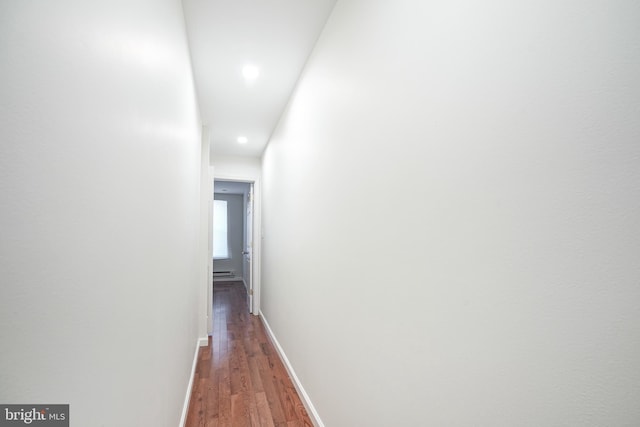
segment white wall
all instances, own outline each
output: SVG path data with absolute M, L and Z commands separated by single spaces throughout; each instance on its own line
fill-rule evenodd
M 212 257 L 213 243 L 210 234 L 210 213 L 212 216 L 213 202 L 213 176 L 209 162 L 210 156 L 210 130 L 207 126 L 203 126 L 202 130 L 200 176 L 200 230 L 199 234 L 200 246 L 200 258 L 198 269 L 200 273 L 199 281 L 198 314 L 198 336 L 202 338 L 201 344 L 203 344 L 209 333 L 212 326 L 210 319 L 212 315 L 212 301 L 209 297 L 209 290 L 212 285 L 213 266 L 211 261 Z
M 442 2 L 339 0 L 263 157 L 264 242 L 262 309 L 326 426 L 634 426 L 640 423 L 640 192 L 640 2 L 619 0 Z
M 72 426 L 176 426 L 179 422 L 198 335 L 198 268 L 201 146 L 199 121 L 180 0 L 55 1 L 11 0 L 0 2 L 0 100 L 0 187 L 1 267 L 0 306 L 0 401 L 7 403 L 70 403 Z
M 216 176 L 237 177 L 235 176 L 250 177 L 255 180 L 260 179 L 261 175 L 261 159 L 250 157 L 224 156 L 214 156 L 213 151 L 211 154 L 210 162 L 214 169 Z
M 230 255 L 230 259 L 221 259 L 213 261 L 213 272 L 219 271 L 234 270 L 237 277 L 243 277 L 243 255 L 242 255 L 244 243 L 244 214 L 243 207 L 244 203 L 242 195 L 227 194 L 229 195 L 216 193 L 213 200 L 222 200 L 227 201 L 227 215 L 228 229 L 227 237 L 229 245 Z

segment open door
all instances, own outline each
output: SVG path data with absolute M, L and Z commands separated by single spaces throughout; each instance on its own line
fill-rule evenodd
M 247 300 L 249 313 L 252 313 L 253 301 L 253 266 L 252 268 L 253 245 L 253 184 L 251 184 L 247 196 L 246 204 L 245 227 L 245 237 L 243 253 L 243 276 L 247 289 L 248 296 Z
M 254 182 L 217 178 L 214 181 L 214 195 L 212 205 L 218 200 L 226 202 L 226 215 L 215 216 L 222 219 L 226 216 L 226 220 L 222 220 L 221 224 L 212 225 L 213 233 L 214 249 L 227 247 L 227 251 L 213 251 L 218 257 L 212 256 L 214 266 L 212 274 L 215 280 L 228 281 L 241 281 L 246 288 L 247 296 L 248 312 L 254 314 L 254 307 L 257 302 L 254 298 L 254 289 L 259 289 L 259 279 L 254 276 L 255 272 L 259 270 L 259 266 L 254 266 L 254 251 L 259 250 L 260 241 L 254 243 L 254 218 L 256 214 Z M 259 224 L 255 225 L 259 231 Z M 259 215 L 259 206 L 257 214 Z

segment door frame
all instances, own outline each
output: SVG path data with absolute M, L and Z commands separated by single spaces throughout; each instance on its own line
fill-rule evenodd
M 260 295 L 261 273 L 261 243 L 262 239 L 261 218 L 261 190 L 260 179 L 253 176 L 241 174 L 237 175 L 223 174 L 217 174 L 214 168 L 213 174 L 212 187 L 216 180 L 238 182 L 248 183 L 253 185 L 253 219 L 252 223 L 253 239 L 252 247 L 253 251 L 251 259 L 253 276 L 252 278 L 253 298 L 252 305 L 250 308 L 250 313 L 257 316 L 260 312 Z M 212 306 L 213 298 L 213 283 L 208 288 L 208 305 Z M 213 229 L 212 217 L 209 223 L 209 236 L 213 235 Z M 210 335 L 213 327 L 213 319 L 209 320 Z M 213 190 L 211 197 L 213 201 Z M 209 264 L 212 264 L 212 257 Z M 211 274 L 211 281 L 214 279 Z

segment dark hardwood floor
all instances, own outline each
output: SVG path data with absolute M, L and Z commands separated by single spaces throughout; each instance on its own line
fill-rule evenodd
M 244 285 L 240 282 L 215 283 L 213 295 L 214 332 L 207 347 L 202 347 L 199 352 L 186 426 L 259 426 L 292 427 L 313 426 L 301 401 L 259 318 L 248 313 Z

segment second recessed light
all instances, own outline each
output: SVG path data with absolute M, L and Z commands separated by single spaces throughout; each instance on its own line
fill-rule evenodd
M 243 77 L 248 81 L 252 81 L 256 80 L 259 75 L 259 69 L 256 65 L 248 64 L 243 67 L 242 72 Z
M 244 136 L 240 136 L 237 138 L 237 142 L 240 144 L 246 144 L 248 142 L 248 138 Z

